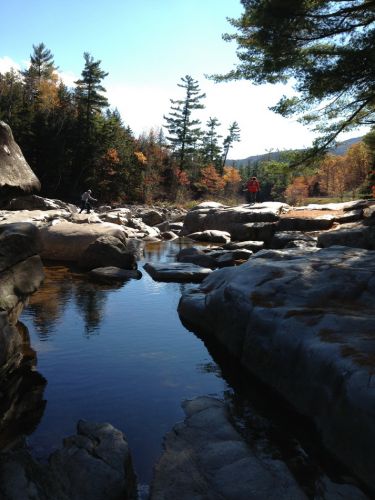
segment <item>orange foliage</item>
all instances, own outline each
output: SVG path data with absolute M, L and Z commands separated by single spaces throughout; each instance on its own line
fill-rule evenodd
M 133 153 L 136 157 L 139 163 L 141 163 L 143 165 L 147 164 L 147 159 L 145 155 L 140 151 L 137 151 Z
M 288 202 L 292 204 L 296 204 L 308 197 L 309 193 L 309 183 L 307 178 L 303 176 L 299 176 L 294 178 L 292 182 L 287 188 L 284 193 L 285 196 Z
M 200 173 L 200 177 L 199 181 L 195 183 L 195 187 L 201 192 L 212 193 L 216 193 L 223 190 L 226 183 L 224 179 L 219 175 L 217 171 L 213 165 L 209 165 L 202 169 Z
M 105 161 L 106 162 L 114 164 L 116 164 L 120 163 L 120 159 L 118 153 L 118 151 L 114 148 L 109 148 L 106 152 L 103 158 Z
M 242 181 L 241 176 L 237 168 L 231 167 L 227 167 L 227 165 L 224 169 L 223 180 L 224 180 L 226 184 L 240 184 Z
M 177 184 L 181 186 L 188 186 L 190 183 L 190 181 L 186 172 L 177 167 L 175 170 L 175 177 L 177 181 Z

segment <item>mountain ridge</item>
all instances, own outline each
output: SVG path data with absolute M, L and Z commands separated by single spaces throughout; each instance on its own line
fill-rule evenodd
M 278 160 L 283 153 L 290 152 L 304 151 L 304 149 L 287 149 L 289 150 L 275 151 L 271 152 L 257 155 L 253 155 L 243 159 L 233 160 L 228 160 L 228 163 L 234 164 L 236 167 L 240 167 L 245 166 L 248 164 L 253 164 L 260 161 L 271 160 Z M 330 153 L 336 155 L 341 155 L 345 153 L 349 147 L 363 139 L 363 135 L 359 137 L 351 138 L 346 140 L 339 143 L 334 147 L 329 150 Z

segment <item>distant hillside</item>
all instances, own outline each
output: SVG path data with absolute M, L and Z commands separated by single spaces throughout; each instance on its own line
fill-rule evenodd
M 259 161 L 274 160 L 278 160 L 281 154 L 286 152 L 295 151 L 304 151 L 302 150 L 286 150 L 282 151 L 277 151 L 263 154 L 259 155 L 250 156 L 244 159 L 234 160 L 228 160 L 228 163 L 231 164 L 235 163 L 235 166 L 238 167 L 244 166 L 250 163 L 251 164 Z M 362 140 L 363 136 L 359 137 L 353 138 L 341 142 L 335 147 L 330 150 L 331 153 L 337 155 L 342 155 L 346 152 L 349 147 L 358 142 Z

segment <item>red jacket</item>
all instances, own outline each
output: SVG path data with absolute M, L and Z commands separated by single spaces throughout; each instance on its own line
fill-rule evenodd
M 260 185 L 258 181 L 259 180 L 255 180 L 251 179 L 247 182 L 247 190 L 250 192 L 259 192 L 260 190 Z

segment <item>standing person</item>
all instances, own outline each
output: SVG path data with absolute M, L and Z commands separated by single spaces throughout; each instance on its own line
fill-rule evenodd
M 90 201 L 97 201 L 97 199 L 93 198 L 91 195 L 92 192 L 91 189 L 89 189 L 81 195 L 81 206 L 79 214 L 80 213 L 86 209 L 87 213 L 90 213 L 91 207 Z
M 252 177 L 248 180 L 246 185 L 247 191 L 247 196 L 249 203 L 255 203 L 257 198 L 257 194 L 260 190 L 260 184 L 256 177 L 254 177 L 256 176 Z

